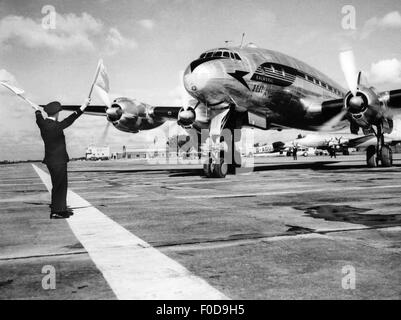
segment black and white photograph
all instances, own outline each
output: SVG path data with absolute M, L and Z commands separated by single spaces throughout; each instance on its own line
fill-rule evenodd
M 146 319 L 227 318 L 243 319 L 253 313 L 250 301 L 295 300 L 401 300 L 401 2 L 397 0 L 204 0 L 0 0 L 0 300 L 150 300 Z

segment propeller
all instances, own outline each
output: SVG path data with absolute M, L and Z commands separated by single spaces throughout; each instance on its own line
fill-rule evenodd
M 348 88 L 354 97 L 356 97 L 359 84 L 359 83 L 361 79 L 361 73 L 358 74 L 356 67 L 355 59 L 354 54 L 352 50 L 347 50 L 349 51 L 344 51 L 340 53 L 339 57 L 342 70 L 347 84 Z

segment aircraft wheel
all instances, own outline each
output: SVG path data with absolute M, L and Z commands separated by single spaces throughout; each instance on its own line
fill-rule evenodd
M 204 173 L 207 178 L 211 178 L 213 175 L 213 164 L 209 163 L 210 164 L 204 164 L 203 167 Z
M 228 172 L 228 166 L 224 161 L 224 159 L 219 159 L 219 163 L 215 164 L 213 169 L 213 173 L 214 177 L 219 178 L 225 178 Z
M 381 165 L 384 167 L 391 167 L 393 163 L 392 148 L 391 150 L 390 146 L 385 145 L 382 147 L 381 154 Z
M 367 166 L 370 167 L 375 167 L 377 166 L 376 157 L 376 147 L 374 146 L 369 146 L 366 151 Z

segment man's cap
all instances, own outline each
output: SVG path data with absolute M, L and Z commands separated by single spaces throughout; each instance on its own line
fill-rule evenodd
M 50 116 L 51 116 L 61 111 L 62 109 L 60 102 L 56 101 L 52 102 L 51 102 L 44 106 L 44 111 Z

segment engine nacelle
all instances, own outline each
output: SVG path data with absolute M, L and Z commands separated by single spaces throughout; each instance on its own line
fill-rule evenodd
M 362 128 L 369 128 L 373 125 L 375 125 L 381 121 L 385 115 L 386 110 L 386 106 L 380 101 L 378 95 L 373 88 L 360 87 L 357 92 L 355 96 L 350 92 L 346 95 L 344 101 L 344 105 L 351 117 L 352 122 L 358 126 Z
M 106 110 L 107 115 L 107 119 L 118 129 L 122 131 L 135 133 L 142 130 L 148 130 L 159 126 L 164 122 L 157 121 L 149 115 L 152 109 L 151 106 L 133 99 L 126 98 L 122 97 L 114 100 L 110 108 Z
M 196 113 L 194 108 L 189 106 L 185 109 L 183 108 L 179 111 L 178 115 L 178 119 L 177 123 L 181 126 L 185 128 L 189 128 L 192 126 L 196 119 Z

